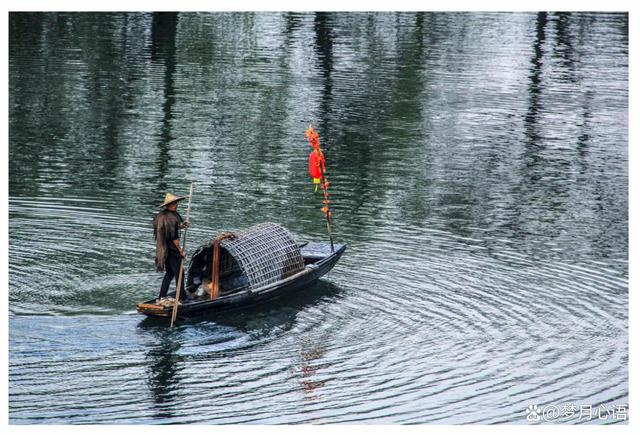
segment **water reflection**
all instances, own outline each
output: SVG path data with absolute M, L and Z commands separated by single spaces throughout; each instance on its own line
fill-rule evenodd
M 322 94 L 320 101 L 320 108 L 318 118 L 320 121 L 320 130 L 326 132 L 331 131 L 329 120 L 331 119 L 330 112 L 330 108 L 332 105 L 332 92 L 333 46 L 333 33 L 331 24 L 329 22 L 330 14 L 325 12 L 316 12 L 314 15 L 315 48 L 320 66 L 321 75 L 323 79 Z M 325 144 L 326 150 L 331 148 Z
M 163 86 L 162 122 L 160 136 L 158 143 L 157 172 L 157 192 L 165 192 L 170 190 L 167 185 L 166 176 L 168 171 L 170 158 L 169 152 L 171 143 L 173 139 L 171 122 L 173 117 L 172 109 L 175 101 L 174 77 L 176 66 L 175 53 L 176 49 L 175 43 L 178 20 L 178 14 L 173 12 L 155 12 L 153 15 L 151 31 L 151 60 L 164 65 Z
M 10 418 L 17 423 L 64 420 L 68 423 L 152 421 L 191 422 L 401 422 L 520 422 L 532 392 L 549 404 L 562 395 L 594 403 L 627 397 L 628 95 L 628 14 L 542 13 L 205 13 L 9 14 L 9 72 L 10 310 L 18 328 L 10 332 Z M 190 247 L 221 229 L 237 229 L 270 219 L 283 224 L 303 240 L 324 240 L 326 235 L 317 195 L 312 195 L 306 167 L 309 148 L 302 133 L 310 121 L 317 125 L 326 148 L 336 214 L 334 236 L 351 247 L 328 278 L 340 289 L 323 292 L 324 284 L 260 307 L 181 321 L 172 335 L 163 336 L 167 321 L 141 321 L 133 312 L 134 303 L 157 288 L 148 223 L 163 190 L 188 190 L 187 177 L 197 182 Z M 61 356 L 59 327 L 92 335 L 90 348 L 73 333 L 65 335 L 64 361 Z M 567 327 L 599 340 L 587 341 L 557 333 Z M 183 400 L 220 406 L 183 408 Z M 100 385 L 90 385 L 86 373 L 100 373 Z M 43 386 L 43 380 L 61 378 L 69 382 Z M 113 329 L 105 332 L 106 319 L 113 319 Z M 86 401 L 101 403 L 88 412 Z M 46 315 L 47 327 L 34 330 Z
M 574 82 L 576 81 L 575 72 L 575 66 L 576 60 L 574 59 L 576 52 L 572 40 L 572 35 L 570 29 L 572 23 L 571 12 L 557 12 L 553 14 L 555 18 L 556 38 L 557 42 L 554 49 L 554 53 L 562 58 L 562 65 L 565 69 L 565 75 L 569 81 Z
M 173 418 L 177 410 L 175 406 L 185 407 L 190 406 L 186 403 L 181 403 L 176 400 L 182 378 L 181 369 L 182 360 L 178 355 L 181 345 L 179 336 L 175 330 L 168 329 L 166 325 L 155 327 L 143 327 L 145 338 L 153 341 L 147 344 L 145 352 L 145 359 L 148 370 L 148 377 L 147 384 L 153 400 L 156 418 Z
M 326 353 L 326 338 L 319 338 L 309 339 L 302 336 L 300 342 L 299 358 L 294 364 L 294 373 L 299 377 L 302 388 L 304 392 L 304 400 L 309 401 L 315 401 L 320 400 L 321 396 L 320 389 L 326 385 L 327 380 L 313 380 L 319 369 L 327 365 L 321 363 Z
M 594 94 L 593 90 L 586 90 L 582 99 L 582 120 L 579 125 L 579 134 L 577 140 L 577 146 L 580 158 L 579 162 L 580 166 L 580 174 L 586 175 L 588 162 L 585 160 L 588 154 L 589 150 L 588 150 L 591 139 L 591 130 L 593 129 L 592 122 L 593 115 L 592 111 Z
M 541 90 L 541 78 L 543 67 L 543 48 L 545 41 L 545 29 L 547 21 L 547 12 L 538 12 L 536 20 L 536 35 L 533 47 L 534 49 L 534 54 L 530 61 L 531 65 L 529 92 L 529 104 L 527 113 L 525 117 L 526 131 L 526 135 L 528 139 L 528 148 L 535 147 L 541 145 L 540 141 L 540 137 L 537 131 L 538 120 L 541 103 L 540 104 Z M 527 161 L 531 161 L 531 156 Z

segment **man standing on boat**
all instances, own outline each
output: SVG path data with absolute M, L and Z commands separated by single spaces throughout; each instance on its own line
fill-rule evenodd
M 177 210 L 179 202 L 187 197 L 179 197 L 170 193 L 166 193 L 164 201 L 159 207 L 164 209 L 156 215 L 153 221 L 154 234 L 154 238 L 156 242 L 156 251 L 155 264 L 158 271 L 166 271 L 162 282 L 158 299 L 164 298 L 167 294 L 170 283 L 174 278 L 177 286 L 181 261 L 186 254 L 184 250 L 180 245 L 180 238 L 179 229 L 188 227 L 190 222 L 184 222 Z M 181 300 L 186 298 L 186 291 L 181 291 Z M 184 278 L 181 288 L 184 290 Z

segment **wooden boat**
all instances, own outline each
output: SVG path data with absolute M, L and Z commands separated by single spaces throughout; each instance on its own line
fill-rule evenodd
M 327 273 L 334 267 L 346 249 L 346 245 L 317 242 L 297 244 L 289 232 L 284 228 L 274 223 L 264 223 L 233 233 L 226 233 L 222 238 L 218 237 L 219 253 L 217 259 L 214 253 L 215 241 L 208 241 L 197 249 L 191 258 L 187 270 L 186 288 L 190 298 L 179 302 L 178 316 L 188 316 L 205 312 L 226 311 L 260 303 L 296 291 L 301 291 Z M 137 312 L 150 316 L 171 317 L 173 304 L 167 302 L 159 303 L 154 299 L 137 304 Z M 213 273 L 218 273 L 219 292 L 213 296 L 202 291 L 208 283 L 217 281 Z M 171 298 L 176 297 L 174 292 L 167 295 Z M 215 260 L 218 265 L 216 271 Z

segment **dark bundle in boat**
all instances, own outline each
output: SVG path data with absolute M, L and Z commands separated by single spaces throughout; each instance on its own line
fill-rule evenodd
M 204 244 L 196 250 L 190 260 L 187 270 L 186 289 L 190 299 L 179 302 L 178 315 L 183 316 L 207 310 L 220 311 L 252 304 L 273 298 L 290 291 L 300 291 L 332 269 L 346 248 L 346 245 L 334 244 L 332 251 L 331 244 L 321 242 L 297 244 L 289 232 L 281 226 L 273 223 L 262 223 L 249 228 L 231 233 L 223 233 L 215 239 Z M 172 303 L 158 303 L 154 299 L 138 304 L 137 311 L 143 314 L 167 317 L 171 315 L 173 307 Z M 215 243 L 219 244 L 217 259 L 215 257 Z M 168 295 L 174 298 L 175 292 Z

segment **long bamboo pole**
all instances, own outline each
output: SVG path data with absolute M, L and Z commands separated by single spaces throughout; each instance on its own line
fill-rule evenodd
M 176 291 L 174 305 L 171 319 L 170 328 L 172 328 L 175 322 L 177 316 L 179 303 L 180 293 L 182 285 L 184 268 L 184 257 L 182 257 L 181 260 Z M 187 210 L 186 221 L 189 222 L 189 218 L 191 209 L 191 205 L 193 190 L 193 182 L 191 182 L 188 205 Z M 182 248 L 186 253 L 186 245 L 188 226 L 184 230 Z

